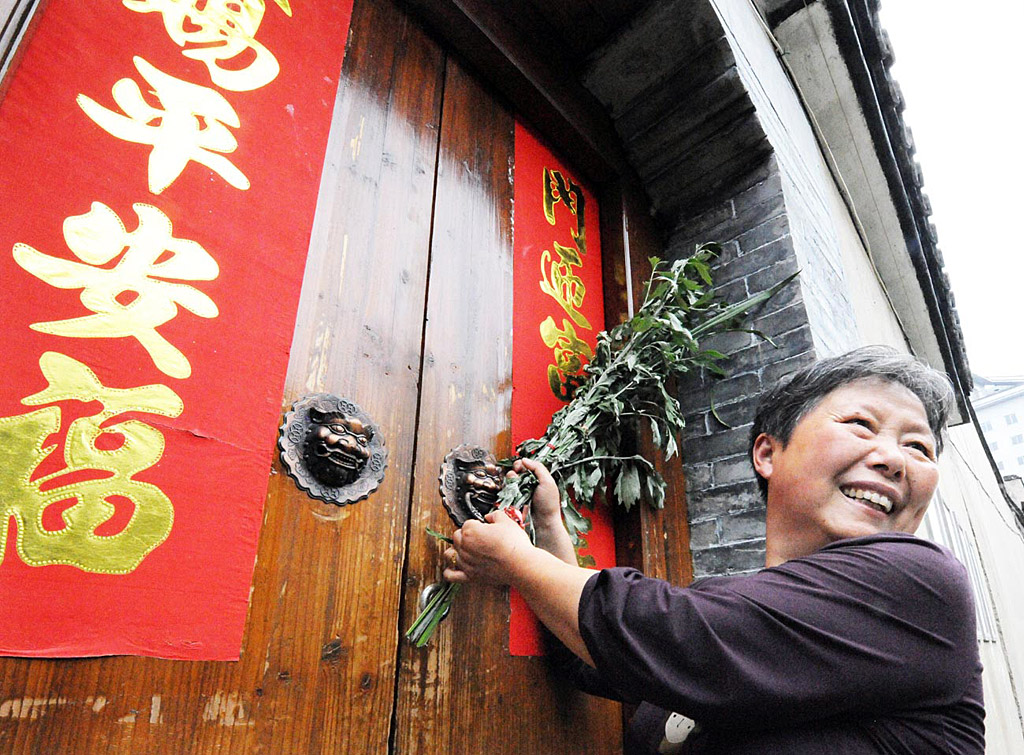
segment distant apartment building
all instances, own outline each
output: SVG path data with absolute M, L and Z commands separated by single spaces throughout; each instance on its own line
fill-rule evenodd
M 1024 477 L 1024 376 L 987 379 L 974 374 L 974 388 L 971 399 L 981 425 L 982 430 L 1001 475 L 1005 478 L 1012 475 Z

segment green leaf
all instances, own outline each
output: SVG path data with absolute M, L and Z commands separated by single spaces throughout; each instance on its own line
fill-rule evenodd
M 663 298 L 669 290 L 670 284 L 667 282 L 661 282 L 649 296 L 649 300 L 655 300 Z
M 653 322 L 650 318 L 643 316 L 636 316 L 629 323 L 632 330 L 636 333 L 644 333 L 652 327 Z
M 678 451 L 676 439 L 673 433 L 668 433 L 666 436 L 666 442 L 664 448 L 666 456 L 666 460 L 670 460 Z
M 712 280 L 709 266 L 701 260 L 695 258 L 691 261 L 693 266 L 702 280 L 708 285 L 712 285 Z
M 699 336 L 712 332 L 717 328 L 727 323 L 738 316 L 744 314 L 759 305 L 767 301 L 799 275 L 798 271 L 767 290 L 752 296 L 747 299 L 727 307 L 713 317 L 702 323 L 693 330 L 694 335 Z
M 662 441 L 660 427 L 658 422 L 655 418 L 651 418 L 650 423 L 652 441 L 655 446 L 661 448 L 662 446 Z
M 704 364 L 705 368 L 714 374 L 720 377 L 726 377 L 728 374 L 725 369 L 713 362 L 708 362 Z
M 451 538 L 441 533 L 436 531 L 429 527 L 425 527 L 427 534 L 439 540 L 446 542 L 446 543 L 453 544 L 454 542 Z
M 622 470 L 618 476 L 614 490 L 614 494 L 619 503 L 629 510 L 640 498 L 641 493 L 639 475 L 636 467 L 631 465 Z
M 646 476 L 644 482 L 646 490 L 646 498 L 650 506 L 657 509 L 663 508 L 664 503 L 666 483 L 660 474 L 655 473 Z
M 420 648 L 424 646 L 433 634 L 440 622 L 448 615 L 451 605 L 460 589 L 461 584 L 445 582 L 443 588 L 438 590 L 410 627 L 405 636 L 415 647 Z
M 575 542 L 579 539 L 579 535 L 588 533 L 591 528 L 591 521 L 580 513 L 570 501 L 564 500 L 562 509 L 563 517 L 570 535 L 573 536 Z

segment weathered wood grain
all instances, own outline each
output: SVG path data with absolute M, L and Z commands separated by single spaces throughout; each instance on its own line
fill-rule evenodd
M 454 446 L 470 441 L 505 457 L 511 451 L 508 433 L 511 390 L 512 239 L 510 166 L 513 159 L 513 119 L 458 63 L 450 59 L 446 81 L 431 260 L 424 366 L 403 626 L 412 622 L 420 590 L 441 577 L 440 547 L 424 534 L 424 526 L 451 530 L 438 499 L 438 469 L 443 456 Z M 508 651 L 508 594 L 472 585 L 462 591 L 451 615 L 425 649 L 402 645 L 396 712 L 395 752 L 402 753 L 463 753 L 620 752 L 622 738 L 617 705 L 581 695 L 550 677 L 543 658 L 510 658 Z

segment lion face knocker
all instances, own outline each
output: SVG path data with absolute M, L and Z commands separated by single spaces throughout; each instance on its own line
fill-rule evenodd
M 356 418 L 337 414 L 324 414 L 312 408 L 310 412 L 311 425 L 304 455 L 307 466 L 315 477 L 335 487 L 353 483 L 370 458 L 369 445 L 374 435 L 372 427 L 366 425 Z
M 366 413 L 351 401 L 328 394 L 318 394 L 300 399 L 286 415 L 279 441 L 282 462 L 287 472 L 301 489 L 314 498 L 343 506 L 360 500 L 377 488 L 384 474 L 387 460 L 387 453 L 379 432 Z
M 444 459 L 439 479 L 442 502 L 456 526 L 460 527 L 469 519 L 483 520 L 488 513 L 497 507 L 499 494 L 504 485 L 505 478 L 493 455 L 480 448 L 462 444 L 451 451 Z

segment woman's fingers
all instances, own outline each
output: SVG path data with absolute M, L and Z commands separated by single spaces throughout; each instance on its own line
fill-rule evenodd
M 527 458 L 518 459 L 516 463 L 534 474 L 537 478 L 539 483 L 543 485 L 548 483 L 555 484 L 554 480 L 550 473 L 544 464 L 536 460 Z
M 443 577 L 446 581 L 454 583 L 466 583 L 470 581 L 468 576 L 466 573 L 456 569 L 450 568 L 446 568 L 443 572 Z
M 457 549 L 449 547 L 443 553 L 444 562 L 446 565 L 443 571 L 443 578 L 449 582 L 469 582 L 468 576 L 462 569 L 460 564 Z

